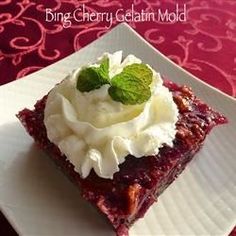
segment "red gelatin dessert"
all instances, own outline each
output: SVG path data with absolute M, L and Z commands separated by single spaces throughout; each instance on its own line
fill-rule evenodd
M 174 83 L 166 80 L 163 85 L 172 93 L 174 102 L 177 106 L 179 113 L 176 125 L 176 133 L 172 146 L 164 145 L 160 148 L 157 155 L 144 156 L 137 158 L 131 155 L 127 155 L 124 162 L 119 165 L 119 171 L 114 173 L 113 178 L 102 178 L 92 169 L 86 178 L 82 178 L 80 174 L 75 170 L 74 166 L 60 150 L 58 146 L 53 143 L 49 140 L 44 122 L 44 115 L 45 107 L 48 95 L 37 102 L 34 110 L 25 109 L 19 112 L 17 116 L 27 131 L 34 139 L 38 146 L 49 154 L 49 155 L 56 164 L 78 187 L 81 191 L 82 196 L 99 210 L 111 223 L 118 236 L 128 236 L 128 230 L 133 223 L 144 215 L 151 205 L 156 201 L 158 197 L 175 179 L 184 169 L 188 163 L 201 148 L 207 135 L 214 126 L 228 122 L 226 118 L 212 109 L 194 95 L 191 89 L 186 86 L 179 86 Z

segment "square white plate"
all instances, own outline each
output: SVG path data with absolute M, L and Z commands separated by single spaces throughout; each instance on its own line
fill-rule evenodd
M 109 225 L 91 206 L 81 199 L 79 192 L 43 153 L 33 145 L 33 141 L 28 135 L 14 115 L 24 107 L 32 107 L 36 100 L 40 98 L 50 90 L 57 82 L 62 80 L 67 73 L 85 63 L 93 61 L 104 52 L 112 52 L 123 49 L 124 54 L 134 54 L 169 78 L 178 83 L 191 86 L 197 95 L 217 110 L 225 114 L 229 120 L 229 124 L 218 127 L 209 135 L 203 148 L 177 180 L 162 194 L 157 203 L 152 206 L 144 218 L 138 221 L 130 230 L 130 235 L 227 235 L 236 224 L 236 147 L 235 143 L 236 137 L 236 103 L 234 99 L 212 88 L 177 66 L 146 42 L 126 24 L 121 24 L 107 34 L 81 50 L 54 64 L 24 78 L 0 87 L 0 208 L 16 230 L 21 235 L 48 235 L 52 236 L 77 235 L 115 235 Z

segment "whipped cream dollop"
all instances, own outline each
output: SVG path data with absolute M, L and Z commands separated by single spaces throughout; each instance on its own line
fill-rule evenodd
M 80 174 L 82 178 L 87 178 L 92 168 L 101 178 L 113 178 L 114 173 L 119 172 L 119 165 L 125 161 L 125 157 L 130 154 L 136 157 L 136 158 L 158 154 L 160 148 L 165 144 L 172 146 L 176 131 L 176 124 L 178 117 L 178 110 L 171 93 L 167 88 L 163 86 L 163 82 L 159 74 L 149 66 L 153 73 L 153 81 L 150 87 L 152 94 L 148 101 L 137 105 L 125 105 L 120 102 L 112 100 L 108 93 L 108 84 L 89 92 L 80 92 L 76 87 L 78 75 L 83 67 L 75 71 L 52 89 L 49 94 L 46 102 L 44 123 L 46 127 L 48 137 L 51 142 L 58 146 L 60 150 L 74 166 L 76 172 Z M 118 51 L 113 54 L 105 53 L 96 63 L 86 66 L 98 66 L 104 57 L 109 57 L 109 74 L 111 78 L 122 71 L 125 66 L 135 63 L 141 63 L 141 60 L 132 55 L 127 56 L 122 62 L 122 52 Z

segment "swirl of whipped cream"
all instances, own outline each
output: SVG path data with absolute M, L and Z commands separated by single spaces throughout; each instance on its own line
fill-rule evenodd
M 98 89 L 87 92 L 80 92 L 76 87 L 76 83 L 78 74 L 82 68 L 75 71 L 52 89 L 49 94 L 46 102 L 44 123 L 46 127 L 48 137 L 51 142 L 58 146 L 60 150 L 74 166 L 76 172 L 80 174 L 82 178 L 87 178 L 92 168 L 101 178 L 113 178 L 114 173 L 119 171 L 119 165 L 125 161 L 125 157 L 130 154 L 136 157 L 136 158 L 158 154 L 160 148 L 165 144 L 172 146 L 176 131 L 176 124 L 178 117 L 178 110 L 171 93 L 167 88 L 163 86 L 163 82 L 159 74 L 150 67 L 153 72 L 153 83 L 151 84 L 152 96 L 147 102 L 137 105 L 125 105 L 119 102 L 112 100 L 108 93 L 108 85 L 105 85 Z M 89 66 L 98 66 L 104 57 L 109 57 L 109 74 L 111 78 L 122 71 L 125 66 L 135 63 L 141 63 L 141 60 L 132 55 L 127 56 L 122 63 L 122 52 L 118 51 L 113 54 L 106 53 L 99 59 L 97 63 Z

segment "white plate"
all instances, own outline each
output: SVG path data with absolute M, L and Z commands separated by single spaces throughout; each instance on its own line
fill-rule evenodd
M 43 153 L 34 146 L 32 140 L 24 130 L 14 115 L 24 107 L 32 107 L 36 100 L 40 98 L 69 72 L 80 65 L 93 61 L 105 51 L 112 52 L 122 49 L 125 55 L 132 53 L 177 83 L 190 85 L 197 95 L 213 107 L 227 116 L 229 120 L 229 124 L 218 127 L 209 135 L 203 148 L 177 180 L 162 194 L 157 203 L 152 206 L 144 218 L 138 221 L 130 230 L 130 235 L 227 235 L 236 224 L 236 147 L 235 143 L 236 137 L 236 104 L 235 100 L 203 83 L 177 66 L 156 50 L 125 24 L 121 24 L 107 34 L 81 50 L 54 64 L 24 78 L 0 87 L 0 208 L 16 230 L 21 235 L 48 235 L 52 236 L 77 235 L 114 235 L 110 226 L 91 206 L 81 199 L 79 192 Z

